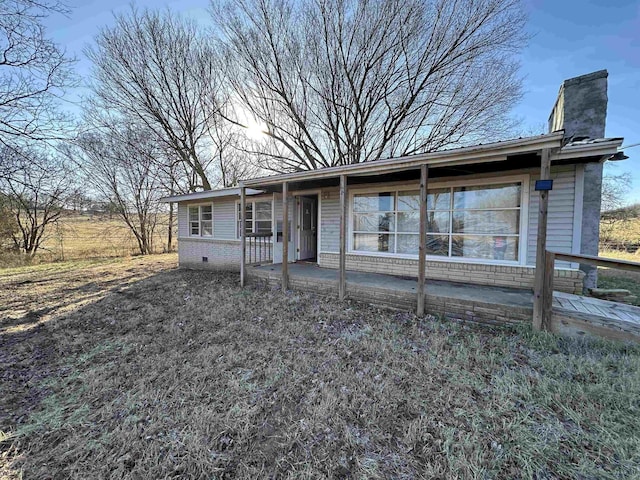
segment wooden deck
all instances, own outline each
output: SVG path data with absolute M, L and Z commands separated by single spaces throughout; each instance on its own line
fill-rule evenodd
M 558 292 L 553 293 L 552 330 L 561 333 L 573 335 L 591 334 L 613 339 L 627 341 L 627 340 L 640 341 L 640 307 L 588 297 Z
M 427 312 L 450 319 L 491 324 L 507 324 L 531 322 L 533 313 L 533 292 L 524 290 L 439 281 L 427 281 L 425 288 Z M 573 336 L 594 335 L 624 341 L 640 342 L 640 307 L 554 291 L 551 330 L 559 333 Z M 415 312 L 417 302 L 417 279 L 387 275 L 347 271 L 347 297 L 357 300 Z M 338 295 L 338 270 L 323 268 L 307 263 L 289 264 L 290 288 L 328 295 Z M 279 285 L 281 278 L 281 264 L 250 267 L 248 271 L 250 278 L 265 280 L 274 285 Z

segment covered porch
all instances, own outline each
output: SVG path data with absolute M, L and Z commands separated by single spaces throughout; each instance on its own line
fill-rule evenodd
M 448 319 L 495 325 L 511 325 L 531 322 L 534 308 L 534 295 L 530 291 L 512 288 L 485 286 L 435 280 L 429 280 L 424 285 L 425 312 Z M 556 292 L 553 298 L 552 312 L 549 327 L 551 331 L 577 336 L 590 335 L 625 341 L 640 341 L 640 308 L 633 306 L 578 295 Z M 415 311 L 417 300 L 417 282 L 414 278 L 380 274 L 346 271 L 346 296 L 351 299 L 398 309 Z M 288 264 L 290 287 L 325 295 L 335 296 L 338 290 L 340 275 L 337 269 L 323 268 L 308 262 Z M 282 274 L 282 264 L 248 266 L 248 278 L 253 281 L 263 281 L 271 285 L 280 285 Z
M 472 320 L 505 323 L 512 321 L 532 321 L 535 328 L 546 328 L 543 289 L 546 274 L 554 276 L 554 267 L 546 269 L 547 225 L 549 192 L 552 188 L 551 167 L 603 161 L 616 151 L 618 144 L 612 141 L 583 145 L 565 145 L 562 131 L 539 136 L 427 154 L 319 169 L 248 180 L 240 184 L 239 223 L 244 226 L 246 219 L 246 188 L 256 189 L 273 196 L 274 205 L 282 204 L 274 218 L 274 265 L 256 267 L 248 264 L 246 256 L 248 235 L 241 229 L 241 284 L 249 274 L 280 282 L 284 291 L 292 287 L 331 290 L 341 299 L 348 297 L 369 301 L 386 298 L 385 304 L 415 310 L 419 316 L 427 312 L 454 315 Z M 490 176 L 504 178 L 521 171 L 532 172 L 539 180 L 535 181 L 536 199 L 535 209 L 530 212 L 537 220 L 531 233 L 531 247 L 527 230 L 528 204 L 530 183 L 528 176 L 505 186 L 518 193 L 493 209 L 513 213 L 513 223 L 492 230 L 489 226 L 496 222 L 490 214 L 481 230 L 462 233 L 467 236 L 479 235 L 493 246 L 491 256 L 481 251 L 471 256 L 469 271 L 484 262 L 492 266 L 484 271 L 484 276 L 495 276 L 492 265 L 515 266 L 521 270 L 530 269 L 532 296 L 517 277 L 497 289 L 482 286 L 466 277 L 454 280 L 470 284 L 428 280 L 428 255 L 433 255 L 434 247 L 427 242 L 436 238 L 440 231 L 431 229 L 428 210 L 435 216 L 441 208 L 447 214 L 448 256 L 439 266 L 446 270 L 455 270 L 445 265 L 462 265 L 466 251 L 453 253 L 453 234 L 454 191 L 466 189 L 469 181 Z M 411 194 L 412 228 L 393 232 L 398 240 L 402 237 L 398 232 L 408 232 L 413 235 L 410 251 L 390 248 L 400 242 L 388 239 L 394 220 L 389 220 L 368 237 L 379 238 L 378 250 L 393 274 L 404 274 L 406 264 L 411 266 L 410 278 L 389 277 L 386 270 L 363 274 L 353 257 L 355 240 L 366 237 L 361 228 L 354 228 L 354 217 L 363 218 L 370 213 L 353 212 L 355 193 L 372 185 L 408 185 L 413 185 Z M 292 242 L 298 231 L 294 219 L 302 209 L 291 203 L 293 193 L 298 198 L 306 193 L 315 194 L 317 199 L 324 200 L 324 189 L 330 189 L 335 225 L 330 225 L 336 238 L 329 252 L 316 248 L 326 267 L 335 260 L 335 269 L 295 264 L 301 244 Z M 432 184 L 453 184 L 446 194 L 451 206 L 438 208 L 433 194 L 428 193 Z M 394 207 L 363 208 L 362 212 L 372 211 L 374 215 L 394 218 L 401 215 L 397 200 Z M 377 197 L 380 203 L 386 198 L 399 199 L 401 194 L 391 192 Z M 317 228 L 322 233 L 321 215 L 317 214 Z M 526 259 L 526 247 L 532 254 L 533 260 Z M 370 244 L 358 250 L 371 250 Z M 520 286 L 521 290 L 503 287 Z M 469 206 L 469 210 L 481 208 Z

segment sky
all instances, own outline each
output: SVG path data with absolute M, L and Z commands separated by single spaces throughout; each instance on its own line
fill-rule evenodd
M 609 97 L 606 136 L 626 138 L 622 146 L 640 143 L 640 2 L 624 0 L 524 0 L 529 19 L 527 29 L 532 38 L 520 56 L 524 90 L 523 98 L 513 113 L 522 123 L 522 131 L 542 133 L 560 86 L 563 80 L 606 68 L 609 73 L 608 93 Z M 48 19 L 47 26 L 54 40 L 66 48 L 67 52 L 78 59 L 77 70 L 83 81 L 89 78 L 91 66 L 82 52 L 102 27 L 113 24 L 113 12 L 127 12 L 131 4 L 130 0 L 114 0 L 107 2 L 103 0 L 68 0 L 73 12 L 67 17 L 59 15 Z M 178 1 L 154 0 L 136 0 L 136 7 L 170 8 L 204 23 L 209 19 L 208 0 L 184 0 Z M 624 150 L 630 159 L 605 166 L 605 172 L 617 175 L 629 170 L 633 176 L 633 185 L 629 200 L 640 203 L 640 145 Z M 82 93 L 82 88 L 68 97 L 70 102 L 77 101 Z

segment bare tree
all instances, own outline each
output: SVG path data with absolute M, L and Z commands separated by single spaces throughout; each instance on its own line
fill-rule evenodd
M 132 118 L 146 127 L 162 145 L 173 153 L 173 157 L 183 163 L 188 173 L 189 190 L 210 189 L 212 185 L 212 168 L 228 147 L 227 138 L 216 144 L 217 137 L 211 133 L 216 127 L 219 104 L 224 103 L 219 76 L 218 54 L 204 38 L 202 30 L 193 23 L 170 12 L 160 13 L 147 10 L 140 12 L 132 8 L 128 15 L 117 15 L 114 28 L 104 28 L 96 39 L 96 45 L 86 52 L 93 62 L 95 78 L 93 112 L 111 112 L 112 116 Z
M 321 168 L 430 151 L 495 138 L 509 127 L 507 113 L 520 96 L 520 86 L 514 54 L 526 40 L 523 34 L 525 18 L 518 0 L 230 0 L 223 3 L 212 2 L 213 18 L 219 29 L 218 41 L 223 47 L 230 71 L 228 76 L 239 110 L 230 120 L 244 127 L 243 117 L 264 125 L 266 134 L 272 141 L 257 142 L 252 151 L 265 161 L 264 167 L 278 172 Z
M 142 255 L 153 253 L 153 244 L 154 234 L 161 211 L 159 200 L 163 195 L 162 182 L 162 169 L 156 159 L 159 154 L 156 144 L 148 137 L 145 129 L 132 124 L 117 124 L 106 130 L 85 134 L 77 140 L 82 156 L 78 158 L 79 151 L 75 151 L 77 163 L 81 166 L 86 181 L 97 193 L 100 198 L 111 206 L 124 222 L 136 239 L 139 251 Z
M 5 209 L 9 211 L 13 219 L 13 223 L 11 235 L 15 248 L 33 257 L 50 236 L 52 228 L 67 211 L 66 206 L 67 200 L 76 193 L 75 186 L 75 177 L 69 167 L 62 159 L 33 151 L 21 150 L 20 158 L 31 158 L 30 162 L 24 164 L 19 171 L 8 177 L 0 177 L 0 191 Z M 5 148 L 3 152 L 3 158 L 9 158 L 13 155 L 17 155 L 14 149 Z
M 69 10 L 59 1 L 37 0 L 3 0 L 0 4 L 0 143 L 12 148 L 18 143 L 27 141 L 61 138 L 61 125 L 65 123 L 66 119 L 57 106 L 58 99 L 64 92 L 65 88 L 73 84 L 71 68 L 74 61 L 65 57 L 65 52 L 48 38 L 42 23 L 45 18 L 54 13 L 65 14 Z M 16 172 L 10 169 L 9 159 L 17 160 L 16 154 L 3 158 L 0 174 L 6 176 Z M 16 148 L 15 152 L 19 154 L 21 150 Z
M 628 205 L 628 195 L 631 190 L 632 182 L 632 177 L 631 172 L 625 172 L 617 175 L 609 173 L 603 176 L 601 204 L 601 213 L 600 232 L 601 242 L 608 244 L 616 241 L 616 232 L 620 232 L 633 218 L 637 218 L 638 214 L 638 208 Z

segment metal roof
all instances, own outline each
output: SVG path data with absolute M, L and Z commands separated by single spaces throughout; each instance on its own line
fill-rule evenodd
M 166 203 L 179 202 L 198 200 L 203 200 L 220 197 L 231 196 L 240 196 L 240 187 L 232 187 L 230 188 L 226 188 L 214 190 L 209 190 L 191 193 L 171 196 L 160 199 L 160 202 Z M 246 195 L 256 195 L 262 193 L 262 190 L 246 189 Z

